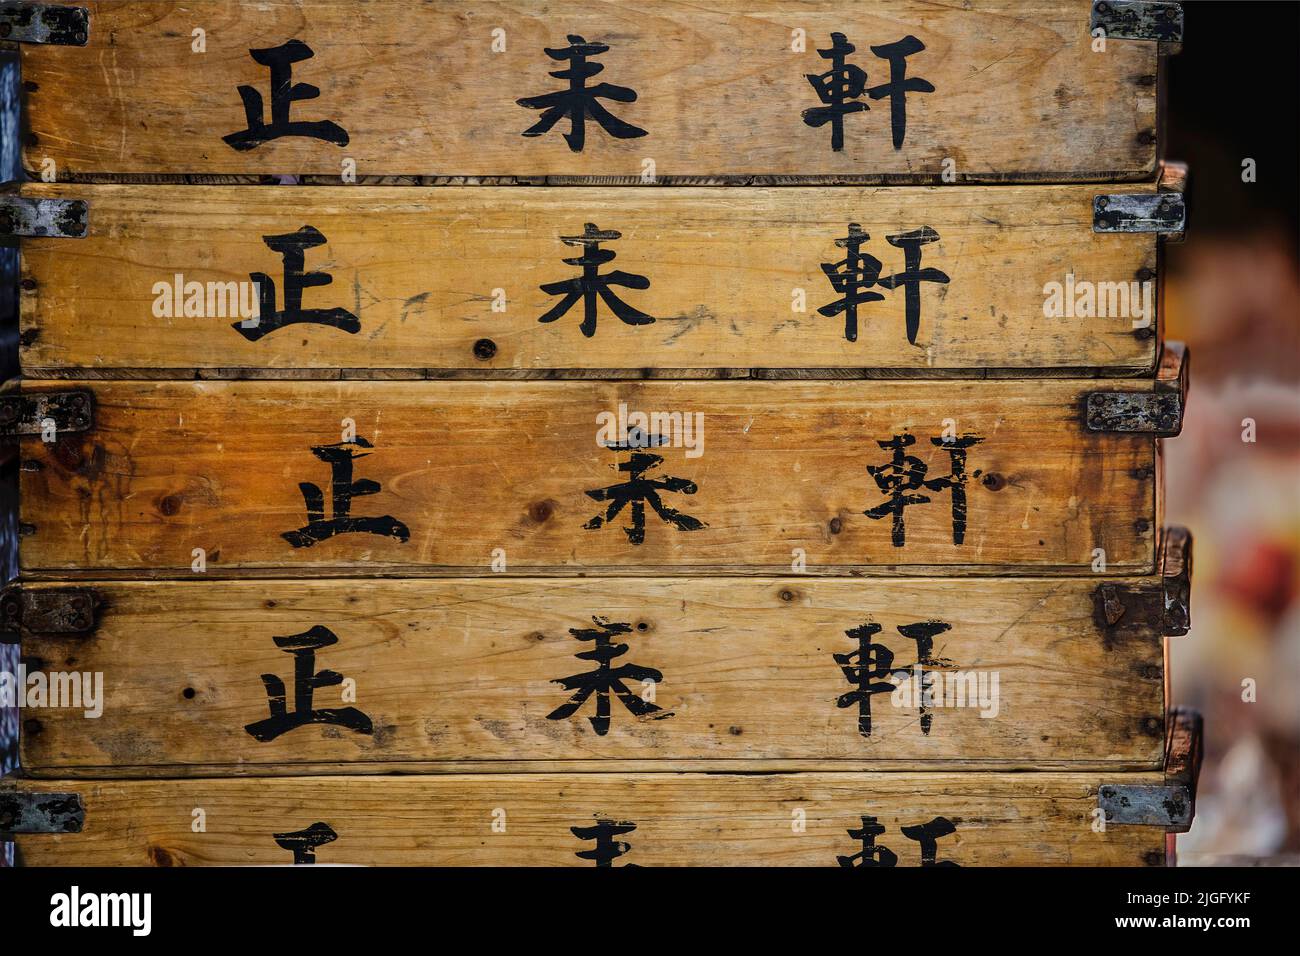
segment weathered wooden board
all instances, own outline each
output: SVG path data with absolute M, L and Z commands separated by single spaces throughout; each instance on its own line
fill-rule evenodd
M 1151 175 L 1156 159 L 1158 44 L 1110 36 L 1103 52 L 1094 51 L 1087 0 L 982 0 L 955 6 L 900 0 L 863 4 L 750 0 L 705 6 L 668 0 L 395 3 L 267 0 L 197 3 L 89 1 L 89 30 L 85 46 L 24 45 L 22 62 L 29 120 L 24 163 L 36 174 L 50 161 L 60 180 L 95 174 L 261 174 L 600 177 L 606 181 L 831 177 L 836 180 L 898 178 L 926 181 L 1032 179 L 1133 180 Z M 570 83 L 563 73 L 571 68 L 586 74 Z M 835 34 L 852 52 L 834 53 Z
M 740 760 L 809 770 L 818 762 L 837 769 L 977 768 L 1154 769 L 1162 766 L 1165 732 L 1163 635 L 1186 631 L 1186 560 L 1166 558 L 1162 575 L 1137 578 L 988 579 L 975 587 L 948 579 L 714 578 L 696 581 L 646 578 L 128 582 L 14 586 L 3 599 L 6 616 L 26 626 L 21 655 L 28 673 L 66 690 L 68 674 L 89 694 L 32 700 L 23 724 L 22 765 L 28 774 L 360 773 L 589 764 L 665 769 L 730 769 Z M 68 633 L 68 619 L 51 608 L 86 595 L 99 608 L 97 623 Z M 315 683 L 322 669 L 339 673 L 346 684 Z
M 236 368 L 259 370 L 411 369 L 479 375 L 551 370 L 801 368 L 860 369 L 1101 369 L 1114 374 L 1151 372 L 1156 354 L 1157 236 L 1093 232 L 1093 202 L 1099 192 L 1153 194 L 1155 186 L 930 187 L 611 190 L 571 187 L 522 191 L 500 188 L 33 186 L 22 189 L 28 197 L 84 200 L 89 207 L 86 237 L 25 239 L 22 251 L 22 362 L 26 375 L 67 374 L 70 368 L 117 375 Z M 617 256 L 592 270 L 603 279 L 618 270 L 649 283 L 590 288 L 595 310 L 585 319 L 581 295 L 554 287 L 579 280 L 586 223 L 610 237 L 584 250 Z M 325 285 L 300 289 L 302 271 L 325 274 Z M 871 237 L 845 246 L 854 229 Z
M 510 573 L 638 572 L 830 573 L 964 571 L 1152 573 L 1155 553 L 1154 441 L 1150 434 L 1092 431 L 1092 395 L 1119 396 L 1114 426 L 1133 426 L 1129 412 L 1159 398 L 1170 420 L 1180 417 L 1182 383 L 1175 364 L 1155 380 L 740 382 L 63 382 L 95 405 L 89 431 L 41 433 L 42 405 L 61 390 L 30 384 L 5 412 L 34 422 L 35 432 L 22 439 L 22 567 L 27 572 L 190 571 L 201 557 L 207 575 L 276 569 L 481 574 L 493 569 Z
M 930 837 L 931 865 L 1164 865 L 1166 832 L 1162 827 L 1111 824 L 1098 833 L 1098 790 L 1105 784 L 1161 785 L 1163 774 L 1027 773 L 887 773 L 713 774 L 487 774 L 426 776 L 17 781 L 23 791 L 76 793 L 85 813 L 82 832 L 33 834 L 17 837 L 19 863 L 42 866 L 329 864 L 417 865 L 592 866 L 601 855 L 612 865 L 836 866 L 921 864 L 926 835 Z

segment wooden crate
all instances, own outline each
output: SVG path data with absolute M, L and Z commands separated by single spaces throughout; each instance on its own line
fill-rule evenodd
M 1199 720 L 1184 711 L 1172 716 L 1165 772 L 1100 773 L 889 773 L 593 773 L 461 774 L 390 777 L 311 777 L 10 781 L 0 795 L 0 829 L 17 834 L 20 861 L 33 865 L 224 865 L 322 863 L 402 865 L 813 865 L 1164 865 L 1167 833 L 1186 829 L 1193 813 L 1200 748 Z
M 34 382 L 0 401 L 0 420 L 21 436 L 22 568 L 27 573 L 333 570 L 352 573 L 395 571 L 454 574 L 631 571 L 638 573 L 821 573 L 906 572 L 1151 574 L 1156 567 L 1156 434 L 1174 434 L 1180 423 L 1186 367 L 1181 350 L 1169 349 L 1156 379 L 824 382 Z M 639 422 L 637 412 L 678 417 Z
M 88 674 L 98 694 L 24 712 L 21 775 L 0 781 L 0 825 L 29 864 L 1159 865 L 1194 813 L 1200 718 L 1169 708 L 1164 637 L 1188 630 L 1190 538 L 1164 530 L 1160 438 L 1178 434 L 1186 400 L 1187 354 L 1162 338 L 1162 240 L 1182 237 L 1184 169 L 1157 165 L 1162 59 L 1182 38 L 1178 5 L 1105 0 L 806 2 L 423 2 L 125 0 L 0 9 L 0 37 L 25 43 L 25 164 L 39 182 L 0 193 L 0 237 L 22 239 L 22 384 L 0 393 L 0 434 L 20 442 L 22 579 L 0 594 L 0 636 L 63 693 Z
M 931 187 L 608 190 L 601 188 L 238 187 L 25 185 L 18 201 L 51 211 L 76 207 L 78 236 L 29 234 L 22 243 L 22 365 L 27 376 L 112 375 L 187 378 L 201 374 L 283 375 L 542 376 L 741 376 L 751 369 L 814 369 L 825 375 L 1067 374 L 1150 375 L 1158 357 L 1160 238 L 1182 231 L 1182 169 L 1166 169 L 1159 184 L 1127 186 Z M 613 252 L 598 275 L 616 279 L 588 316 L 583 299 L 556 288 L 584 274 L 570 259 Z M 1143 221 L 1123 212 L 1124 203 L 1146 204 L 1156 218 Z M 327 284 L 301 290 L 303 270 Z M 607 239 L 586 241 L 588 224 Z
M 169 775 L 689 769 L 845 770 L 994 769 L 1151 770 L 1164 766 L 1164 637 L 1187 631 L 1190 539 L 1180 528 L 1166 533 L 1161 574 L 1138 578 L 987 579 L 974 584 L 952 579 L 650 578 L 123 582 L 13 585 L 0 605 L 30 671 L 103 675 L 97 702 L 27 712 L 21 764 L 32 775 Z M 321 670 L 338 672 L 347 685 L 315 684 Z
M 51 168 L 59 181 L 111 173 L 153 177 L 179 174 L 479 177 L 622 182 L 884 181 L 1137 180 L 1152 174 L 1157 153 L 1160 52 L 1181 39 L 1182 13 L 1176 4 L 1073 0 L 986 0 L 944 7 L 916 0 L 882 0 L 872 5 L 764 0 L 701 5 L 671 0 L 590 4 L 573 0 L 412 4 L 236 0 L 219 4 L 117 0 L 82 3 L 45 23 L 9 14 L 7 35 L 44 41 L 23 47 L 26 106 L 25 165 L 35 176 Z M 571 68 L 588 74 L 575 95 L 559 72 Z M 273 75 L 287 93 L 272 97 Z M 579 106 L 590 119 L 571 121 Z

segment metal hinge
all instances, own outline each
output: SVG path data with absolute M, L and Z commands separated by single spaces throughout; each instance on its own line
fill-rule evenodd
M 1093 36 L 1099 28 L 1107 39 L 1127 39 L 1177 43 L 1183 41 L 1184 15 L 1180 4 L 1173 2 L 1151 2 L 1147 0 L 1095 0 L 1092 5 L 1089 28 Z
M 0 3 L 0 40 L 53 45 L 86 46 L 89 34 L 89 12 L 87 8 L 37 3 Z
M 94 397 L 88 389 L 64 391 L 21 392 L 14 394 L 0 395 L 0 437 L 14 437 L 32 435 L 46 436 L 88 431 L 94 426 Z
M 1186 347 L 1176 342 L 1167 342 L 1162 353 L 1152 391 L 1103 391 L 1087 393 L 1084 403 L 1083 416 L 1085 428 L 1089 431 L 1128 434 L 1147 434 L 1157 437 L 1173 437 L 1181 432 L 1189 377 L 1190 359 Z
M 1180 236 L 1185 232 L 1186 208 L 1183 195 L 1175 192 L 1121 193 L 1094 196 L 1093 229 L 1095 233 L 1153 233 L 1168 236 Z
M 1138 825 L 1159 826 L 1175 832 L 1184 832 L 1190 828 L 1194 812 L 1194 798 L 1185 785 L 1138 785 L 1104 784 L 1098 790 L 1098 805 L 1105 813 L 1107 823 L 1111 825 Z
M 0 237 L 55 238 L 85 238 L 88 227 L 88 203 L 83 200 L 50 199 L 18 196 L 0 196 Z
M 1094 392 L 1087 396 L 1086 424 L 1089 431 L 1120 433 L 1139 433 L 1170 437 L 1178 435 L 1182 427 L 1183 408 L 1182 395 L 1170 392 Z
M 24 588 L 21 584 L 11 584 L 0 595 L 0 643 L 16 643 L 22 635 L 70 635 L 79 636 L 93 634 L 97 625 L 99 608 L 103 605 L 93 589 L 78 587 Z
M 1103 583 L 1094 590 L 1094 601 L 1097 623 L 1105 632 L 1141 628 L 1161 636 L 1173 637 L 1187 634 L 1190 629 L 1190 587 L 1192 552 L 1192 537 L 1185 527 L 1166 528 L 1163 537 L 1158 582 L 1151 585 L 1136 586 L 1119 583 Z
M 1165 755 L 1165 779 L 1163 785 L 1103 784 L 1098 788 L 1098 807 L 1103 810 L 1108 825 L 1143 825 L 1160 827 L 1170 832 L 1187 832 L 1193 821 L 1203 745 L 1202 722 L 1198 712 L 1179 707 L 1168 714 L 1169 735 Z
M 84 809 L 78 793 L 68 792 L 32 792 L 16 790 L 0 790 L 0 835 L 21 834 L 81 832 L 84 824 Z

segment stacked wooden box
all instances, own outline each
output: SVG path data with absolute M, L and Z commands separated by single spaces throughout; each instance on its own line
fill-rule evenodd
M 0 789 L 0 821 L 28 864 L 236 863 L 981 865 L 1166 863 L 1167 834 L 1190 825 L 1200 739 L 1196 716 L 1168 708 L 1165 637 L 1187 631 L 1190 540 L 1162 526 L 1159 440 L 1181 426 L 1187 356 L 1160 336 L 1161 242 L 1184 228 L 1180 170 L 1157 163 L 1160 59 L 1182 35 L 1177 4 L 1061 1 L 918 2 L 538 3 L 123 2 L 0 11 L 0 35 L 23 41 L 28 183 L 0 199 L 0 231 L 22 239 L 23 382 L 0 400 L 0 425 L 21 444 L 22 572 L 0 607 L 30 673 L 103 676 L 102 707 L 35 707 L 23 713 L 22 773 Z

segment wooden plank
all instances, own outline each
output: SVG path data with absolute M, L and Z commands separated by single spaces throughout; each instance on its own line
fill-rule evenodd
M 576 187 L 515 191 L 504 188 L 25 186 L 24 196 L 87 201 L 89 233 L 84 239 L 27 239 L 22 248 L 22 363 L 28 376 L 86 367 L 104 373 L 232 368 L 295 372 L 302 369 L 425 369 L 473 374 L 584 369 L 873 368 L 905 370 L 1100 369 L 1113 373 L 1153 372 L 1156 353 L 1157 237 L 1093 232 L 1095 186 L 818 188 L 614 190 Z M 649 288 L 611 286 L 587 325 L 583 302 L 551 286 L 577 279 L 585 222 L 615 238 L 590 247 L 617 257 L 596 270 L 603 277 L 618 269 L 644 278 Z M 840 276 L 857 254 L 874 273 L 847 304 Z M 289 306 L 289 288 L 303 271 L 324 273 L 328 284 L 298 292 L 299 310 Z M 880 284 L 918 269 L 932 270 L 923 281 Z M 296 267 L 280 237 L 298 236 Z M 1154 193 L 1156 186 L 1106 188 L 1105 192 Z M 625 306 L 642 314 L 624 322 L 614 310 Z M 845 248 L 853 228 L 871 237 Z
M 1154 442 L 1150 435 L 1090 431 L 1083 424 L 1087 399 L 1099 382 L 1065 380 L 983 382 L 125 382 L 72 383 L 93 395 L 95 424 L 88 432 L 40 435 L 39 422 L 22 442 L 23 571 L 190 573 L 200 548 L 208 575 L 277 570 L 478 575 L 497 567 L 524 574 L 612 571 L 640 573 L 812 573 L 1091 572 L 1145 574 L 1154 572 Z M 1120 396 L 1150 394 L 1168 383 L 1118 378 L 1104 387 Z M 619 450 L 616 444 L 645 439 L 646 426 L 659 446 Z M 24 397 L 57 390 L 28 384 Z
M 1164 865 L 1165 831 L 1155 826 L 1095 826 L 1099 784 L 1121 782 L 1160 784 L 1161 774 L 972 773 L 632 774 L 544 774 L 71 781 L 18 781 L 19 789 L 77 791 L 85 810 L 83 832 L 18 836 L 18 861 L 28 865 L 259 865 L 304 862 L 305 844 L 314 844 L 311 862 L 384 865 L 592 866 L 595 859 L 576 855 L 616 842 L 631 846 L 609 861 L 614 865 L 836 866 L 862 863 L 863 829 L 882 827 L 866 860 L 900 866 L 920 865 L 923 826 L 933 835 L 934 863 L 969 865 Z M 614 835 L 601 821 L 635 827 Z
M 852 181 L 914 181 L 1135 180 L 1152 175 L 1156 151 L 1158 44 L 1114 38 L 1094 52 L 1087 0 L 985 0 L 947 7 L 916 0 L 883 0 L 870 6 L 754 0 L 702 6 L 677 0 L 586 2 L 575 0 L 403 4 L 292 0 L 244 0 L 215 4 L 118 0 L 92 3 L 86 46 L 23 46 L 28 122 L 24 164 L 37 175 L 49 160 L 61 181 L 98 174 L 294 174 L 386 176 L 598 178 L 601 182 L 782 181 L 792 177 Z M 566 89 L 567 48 L 585 45 L 587 70 L 603 69 L 584 89 L 607 83 L 591 105 L 614 119 L 579 123 L 584 141 L 569 140 L 568 102 L 551 118 L 540 103 L 519 102 Z M 839 67 L 856 68 L 842 101 L 809 81 Z M 270 93 L 273 59 L 287 84 L 309 84 L 320 95 L 274 100 Z M 831 47 L 834 33 L 855 48 L 837 64 Z M 895 96 L 892 61 L 909 90 Z M 839 101 L 848 109 L 836 122 L 829 113 Z M 528 135 L 545 116 L 553 129 Z
M 970 768 L 1157 769 L 1163 765 L 1165 740 L 1161 624 L 1138 608 L 1160 605 L 1161 578 L 1110 579 L 1126 592 L 1128 611 L 1108 627 L 1096 578 L 990 579 L 973 588 L 945 579 L 853 581 L 786 577 L 767 579 L 507 579 L 290 581 L 96 582 L 89 586 L 102 609 L 94 633 L 27 635 L 21 649 L 30 674 L 73 674 L 92 694 L 27 712 L 21 762 L 27 774 L 258 773 L 441 771 L 511 761 L 542 769 L 555 759 L 586 764 L 638 760 L 655 769 L 735 768 L 737 760 L 779 762 L 798 770 L 820 760 L 842 769 Z M 26 600 L 57 599 L 65 585 L 26 585 Z M 289 700 L 283 716 L 274 718 L 265 674 Z M 316 688 L 311 678 L 324 668 L 350 683 Z M 605 666 L 575 655 L 609 650 Z

